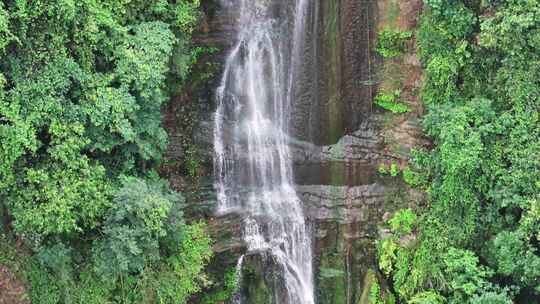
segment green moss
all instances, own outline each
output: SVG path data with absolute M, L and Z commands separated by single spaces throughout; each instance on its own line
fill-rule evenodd
M 345 263 L 341 254 L 336 252 L 324 255 L 323 256 L 321 261 L 320 272 L 318 277 L 319 283 L 319 299 L 320 303 L 347 303 L 347 278 L 345 270 Z
M 255 269 L 250 268 L 244 275 L 244 282 L 246 282 L 247 287 L 245 288 L 245 292 L 246 296 L 249 300 L 249 303 L 258 304 L 272 304 L 272 291 L 267 285 L 262 277 L 257 273 Z

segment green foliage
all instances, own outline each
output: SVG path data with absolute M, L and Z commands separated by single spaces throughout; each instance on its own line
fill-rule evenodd
M 395 177 L 397 177 L 398 176 L 400 171 L 398 165 L 396 163 L 392 163 L 390 166 L 390 168 L 389 172 L 390 176 Z
M 206 231 L 206 226 L 202 223 L 187 226 L 179 249 L 179 253 L 170 257 L 166 261 L 165 266 L 159 273 L 157 280 L 160 284 L 157 287 L 157 298 L 160 303 L 185 303 L 190 295 L 200 291 L 203 284 L 206 284 L 207 279 L 203 272 L 205 266 L 212 256 L 211 240 Z
M 465 250 L 450 248 L 448 252 L 443 256 L 444 270 L 446 279 L 453 294 L 452 299 L 453 302 L 462 303 L 471 298 L 481 290 L 489 288 L 487 280 L 493 273 L 485 267 L 479 265 L 479 258 L 472 252 Z
M 227 269 L 224 275 L 223 282 L 215 282 L 220 285 L 218 291 L 213 291 L 206 293 L 200 303 L 207 304 L 216 304 L 225 302 L 231 300 L 239 288 L 239 275 L 236 267 L 231 267 Z
M 378 172 L 382 175 L 389 175 L 392 177 L 396 177 L 399 175 L 400 171 L 399 167 L 396 163 L 392 162 L 388 167 L 386 164 L 380 164 L 378 168 Z
M 97 275 L 92 271 L 91 267 L 86 267 L 80 271 L 79 278 L 79 284 L 74 295 L 78 303 L 97 304 L 108 304 L 113 303 L 113 293 L 116 287 L 107 281 L 104 281 Z
M 155 303 L 185 303 L 188 297 L 199 290 L 207 282 L 203 270 L 212 254 L 211 242 L 204 224 L 187 225 L 183 223 L 179 206 L 180 196 L 170 191 L 164 183 L 158 180 L 146 181 L 134 178 L 125 178 L 123 185 L 116 193 L 114 203 L 104 227 L 103 236 L 95 240 L 94 255 L 90 257 L 87 251 L 78 251 L 62 243 L 57 243 L 41 248 L 35 257 L 28 257 L 28 266 L 22 266 L 21 276 L 30 283 L 30 298 L 37 303 Z
M 445 299 L 435 291 L 425 291 L 414 296 L 406 303 L 411 304 L 443 304 L 445 303 Z
M 14 272 L 18 279 L 22 279 L 25 284 L 32 287 L 28 291 L 28 296 L 32 299 L 32 303 L 43 304 L 56 304 L 61 301 L 62 295 L 61 289 L 54 276 L 47 271 L 46 267 L 41 264 L 36 258 L 17 251 L 14 240 L 0 232 L 0 242 L 3 246 L 0 246 L 0 264 Z
M 394 265 L 397 259 L 397 255 L 398 245 L 393 239 L 387 238 L 378 243 L 378 259 L 379 267 L 385 275 L 390 275 L 394 270 Z
M 374 282 L 371 287 L 369 292 L 369 296 L 368 301 L 369 299 L 369 304 L 385 304 L 385 303 L 381 296 L 381 290 L 380 286 L 378 282 Z
M 160 181 L 146 181 L 131 177 L 124 180 L 120 189 L 115 193 L 113 203 L 103 227 L 103 238 L 97 240 L 94 249 L 94 257 L 97 273 L 114 281 L 124 274 L 142 272 L 147 265 L 160 259 L 160 240 L 166 237 L 168 233 L 180 233 L 180 231 L 170 231 L 167 226 L 169 218 L 178 218 L 182 215 L 173 213 L 181 210 L 172 206 L 180 203 L 184 200 L 180 195 L 170 191 L 165 183 Z
M 45 239 L 55 236 L 71 236 L 90 231 L 101 223 L 108 208 L 115 179 L 121 174 L 137 174 L 156 164 L 167 144 L 167 136 L 161 125 L 161 107 L 169 96 L 165 87 L 172 55 L 188 54 L 186 59 L 175 62 L 175 67 L 184 66 L 188 71 L 193 62 L 189 45 L 189 34 L 197 21 L 199 1 L 180 1 L 173 3 L 162 1 L 57 1 L 47 2 L 19 1 L 4 3 L 0 8 L 0 47 L 6 55 L 1 57 L 0 95 L 0 197 L 7 203 L 16 231 L 37 246 Z
M 176 24 L 180 29 L 186 32 L 192 32 L 196 23 L 198 19 L 198 9 L 200 4 L 200 0 L 189 0 L 187 1 L 179 1 L 174 7 L 174 12 Z M 169 6 L 172 4 L 168 4 Z
M 395 114 L 400 114 L 405 113 L 410 111 L 409 107 L 405 104 L 397 101 L 401 93 L 399 89 L 389 94 L 385 93 L 378 93 L 374 100 L 374 103 L 379 106 Z
M 409 186 L 415 188 L 419 187 L 426 184 L 426 180 L 425 176 L 418 172 L 416 172 L 409 167 L 407 167 L 402 171 L 403 179 Z
M 400 209 L 388 222 L 392 232 L 399 235 L 403 235 L 410 234 L 413 230 L 417 222 L 417 217 L 415 213 L 410 209 Z
M 405 169 L 402 176 L 410 185 L 421 185 L 426 188 L 429 200 L 425 208 L 418 210 L 417 239 L 413 244 L 400 244 L 391 238 L 379 253 L 380 267 L 393 283 L 393 287 L 404 303 L 528 303 L 527 298 L 537 298 L 540 293 L 538 281 L 540 265 L 538 247 L 540 223 L 537 182 L 540 177 L 540 92 L 538 80 L 540 75 L 540 46 L 536 29 L 540 26 L 540 19 L 533 17 L 540 13 L 540 4 L 537 0 L 494 2 L 478 5 L 463 1 L 429 0 L 418 33 L 419 55 L 426 69 L 422 97 L 427 109 L 423 122 L 426 132 L 432 139 L 434 147 L 430 152 L 418 154 L 414 161 L 414 171 Z
M 384 29 L 378 33 L 378 36 L 376 50 L 379 54 L 385 58 L 390 58 L 397 57 L 404 53 L 406 49 L 406 41 L 412 37 L 412 32 L 404 31 L 397 31 L 389 29 Z
M 20 252 L 13 255 L 24 257 L 19 274 L 27 283 L 30 299 L 35 303 L 182 303 L 204 283 L 203 269 L 211 255 L 210 240 L 202 224 L 186 225 L 183 220 L 181 196 L 155 177 L 144 179 L 132 176 L 145 176 L 158 166 L 167 144 L 167 135 L 161 124 L 161 109 L 172 93 L 179 94 L 191 71 L 191 67 L 201 55 L 211 51 L 195 49 L 190 46 L 191 34 L 198 22 L 200 1 L 196 0 L 167 1 L 65 0 L 37 1 L 18 0 L 0 2 L 0 157 L 0 195 L 2 219 L 8 218 L 16 236 L 35 254 L 28 257 Z
M 540 284 L 537 279 L 540 277 L 540 257 L 535 247 L 530 241 L 530 237 L 534 237 L 538 240 L 538 232 L 532 235 L 523 234 L 522 231 L 503 231 L 496 235 L 490 247 L 492 255 L 489 260 L 496 266 L 497 271 L 503 275 L 513 277 L 514 280 L 519 280 L 521 284 L 533 287 L 540 291 Z M 536 220 L 538 224 L 539 219 L 537 216 Z
M 514 303 L 508 296 L 505 292 L 501 293 L 490 291 L 486 292 L 485 292 L 478 296 L 476 296 L 469 302 L 472 304 L 510 304 Z
M 378 173 L 382 175 L 386 175 L 390 172 L 389 171 L 387 167 L 386 164 L 380 164 L 378 167 Z

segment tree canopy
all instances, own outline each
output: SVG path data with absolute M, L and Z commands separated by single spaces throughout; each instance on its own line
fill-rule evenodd
M 421 60 L 425 68 L 425 81 L 421 96 L 428 110 L 423 120 L 425 131 L 432 139 L 435 147 L 430 151 L 418 151 L 414 159 L 415 166 L 429 181 L 425 186 L 428 193 L 429 206 L 415 210 L 419 219 L 415 227 L 417 239 L 413 244 L 402 245 L 397 241 L 398 234 L 384 241 L 380 247 L 380 266 L 387 274 L 401 300 L 409 303 L 528 303 L 540 297 L 540 149 L 540 35 L 540 4 L 537 0 L 523 1 L 463 1 L 429 0 L 417 35 Z M 402 220 L 395 219 L 390 222 L 392 227 Z
M 211 255 L 210 241 L 202 224 L 186 225 L 182 216 L 183 198 L 152 173 L 167 146 L 167 134 L 161 124 L 161 107 L 171 96 L 170 82 L 184 83 L 193 62 L 193 49 L 190 44 L 191 34 L 198 21 L 199 0 L 168 1 L 112 0 L 58 0 L 44 1 L 15 0 L 0 2 L 0 199 L 15 234 L 35 253 L 32 258 L 37 261 L 27 273 L 33 303 L 133 303 L 137 302 L 184 303 L 191 293 L 198 291 L 203 275 L 202 270 Z M 148 278 L 162 275 L 178 279 L 173 287 L 171 280 L 156 288 Z

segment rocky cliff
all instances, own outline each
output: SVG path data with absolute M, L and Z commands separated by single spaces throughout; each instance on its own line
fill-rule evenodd
M 418 123 L 422 110 L 415 95 L 421 84 L 421 70 L 414 53 L 414 40 L 409 47 L 409 52 L 399 59 L 384 62 L 374 51 L 378 31 L 384 27 L 391 26 L 406 30 L 414 29 L 421 4 L 419 0 L 316 0 L 311 3 L 307 42 L 304 47 L 304 59 L 296 85 L 296 100 L 290 117 L 295 140 L 291 143 L 295 159 L 295 181 L 313 232 L 315 252 L 317 303 L 362 303 L 376 269 L 375 242 L 381 232 L 379 227 L 385 216 L 399 206 L 422 200 L 421 195 L 408 188 L 399 179 L 380 175 L 377 168 L 394 164 L 399 168 L 406 165 L 412 147 L 426 145 Z M 239 230 L 238 216 L 217 217 L 213 215 L 212 166 L 212 114 L 215 106 L 213 93 L 219 78 L 219 67 L 225 53 L 233 41 L 234 12 L 226 12 L 214 1 L 203 1 L 205 13 L 199 30 L 195 36 L 195 42 L 198 46 L 219 48 L 219 52 L 203 59 L 199 66 L 205 68 L 211 65 L 216 73 L 213 79 L 193 87 L 189 94 L 175 98 L 164 111 L 165 123 L 169 130 L 171 142 L 167 156 L 169 167 L 167 171 L 175 186 L 189 192 L 190 214 L 194 217 L 204 216 L 209 219 L 216 243 L 215 250 L 218 254 L 210 270 L 217 274 L 227 267 L 234 267 L 238 257 L 243 251 Z M 243 282 L 244 291 L 257 304 L 270 302 L 272 297 L 268 287 L 272 282 L 271 275 L 259 277 L 260 270 L 272 267 L 249 257 L 245 273 L 250 279 Z M 381 87 L 395 85 L 397 81 L 412 111 L 404 115 L 392 115 L 374 107 L 373 98 Z M 186 159 L 186 154 L 191 146 L 195 147 L 200 164 L 196 186 L 189 188 L 179 172 L 175 160 Z M 187 112 L 192 119 L 188 122 L 182 122 Z

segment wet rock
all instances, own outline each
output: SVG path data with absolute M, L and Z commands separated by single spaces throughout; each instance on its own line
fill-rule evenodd
M 295 103 L 291 114 L 293 134 L 299 139 L 319 145 L 335 144 L 344 135 L 352 132 L 371 114 L 371 100 L 375 93 L 376 85 L 374 78 L 375 57 L 373 53 L 373 43 L 375 35 L 375 24 L 377 13 L 377 1 L 323 0 L 313 2 L 311 9 L 311 22 L 307 26 L 308 35 L 303 57 L 305 61 L 297 77 Z
M 271 258 L 263 252 L 259 254 L 252 254 L 244 257 L 244 260 L 241 271 L 241 292 L 239 293 L 242 298 L 242 303 L 253 304 L 269 304 L 276 303 L 276 299 L 274 299 L 277 293 L 273 292 L 274 288 L 277 288 L 276 284 L 279 282 L 279 271 L 276 267 L 276 264 L 272 262 Z M 282 304 L 287 302 L 278 302 Z
M 336 221 L 340 223 L 347 223 L 366 222 L 372 220 L 368 216 L 372 210 L 379 208 L 384 198 L 385 188 L 378 184 L 369 184 L 371 185 L 353 186 L 355 187 L 343 186 L 315 185 L 307 186 L 298 186 L 297 190 L 304 203 L 306 216 L 312 220 L 319 221 Z
M 213 248 L 214 252 L 218 253 L 230 251 L 231 252 L 241 253 L 245 251 L 246 245 L 241 236 L 241 227 L 242 219 L 240 215 L 236 214 L 230 214 L 230 215 L 213 218 L 209 221 L 210 232 L 214 241 L 215 241 Z

